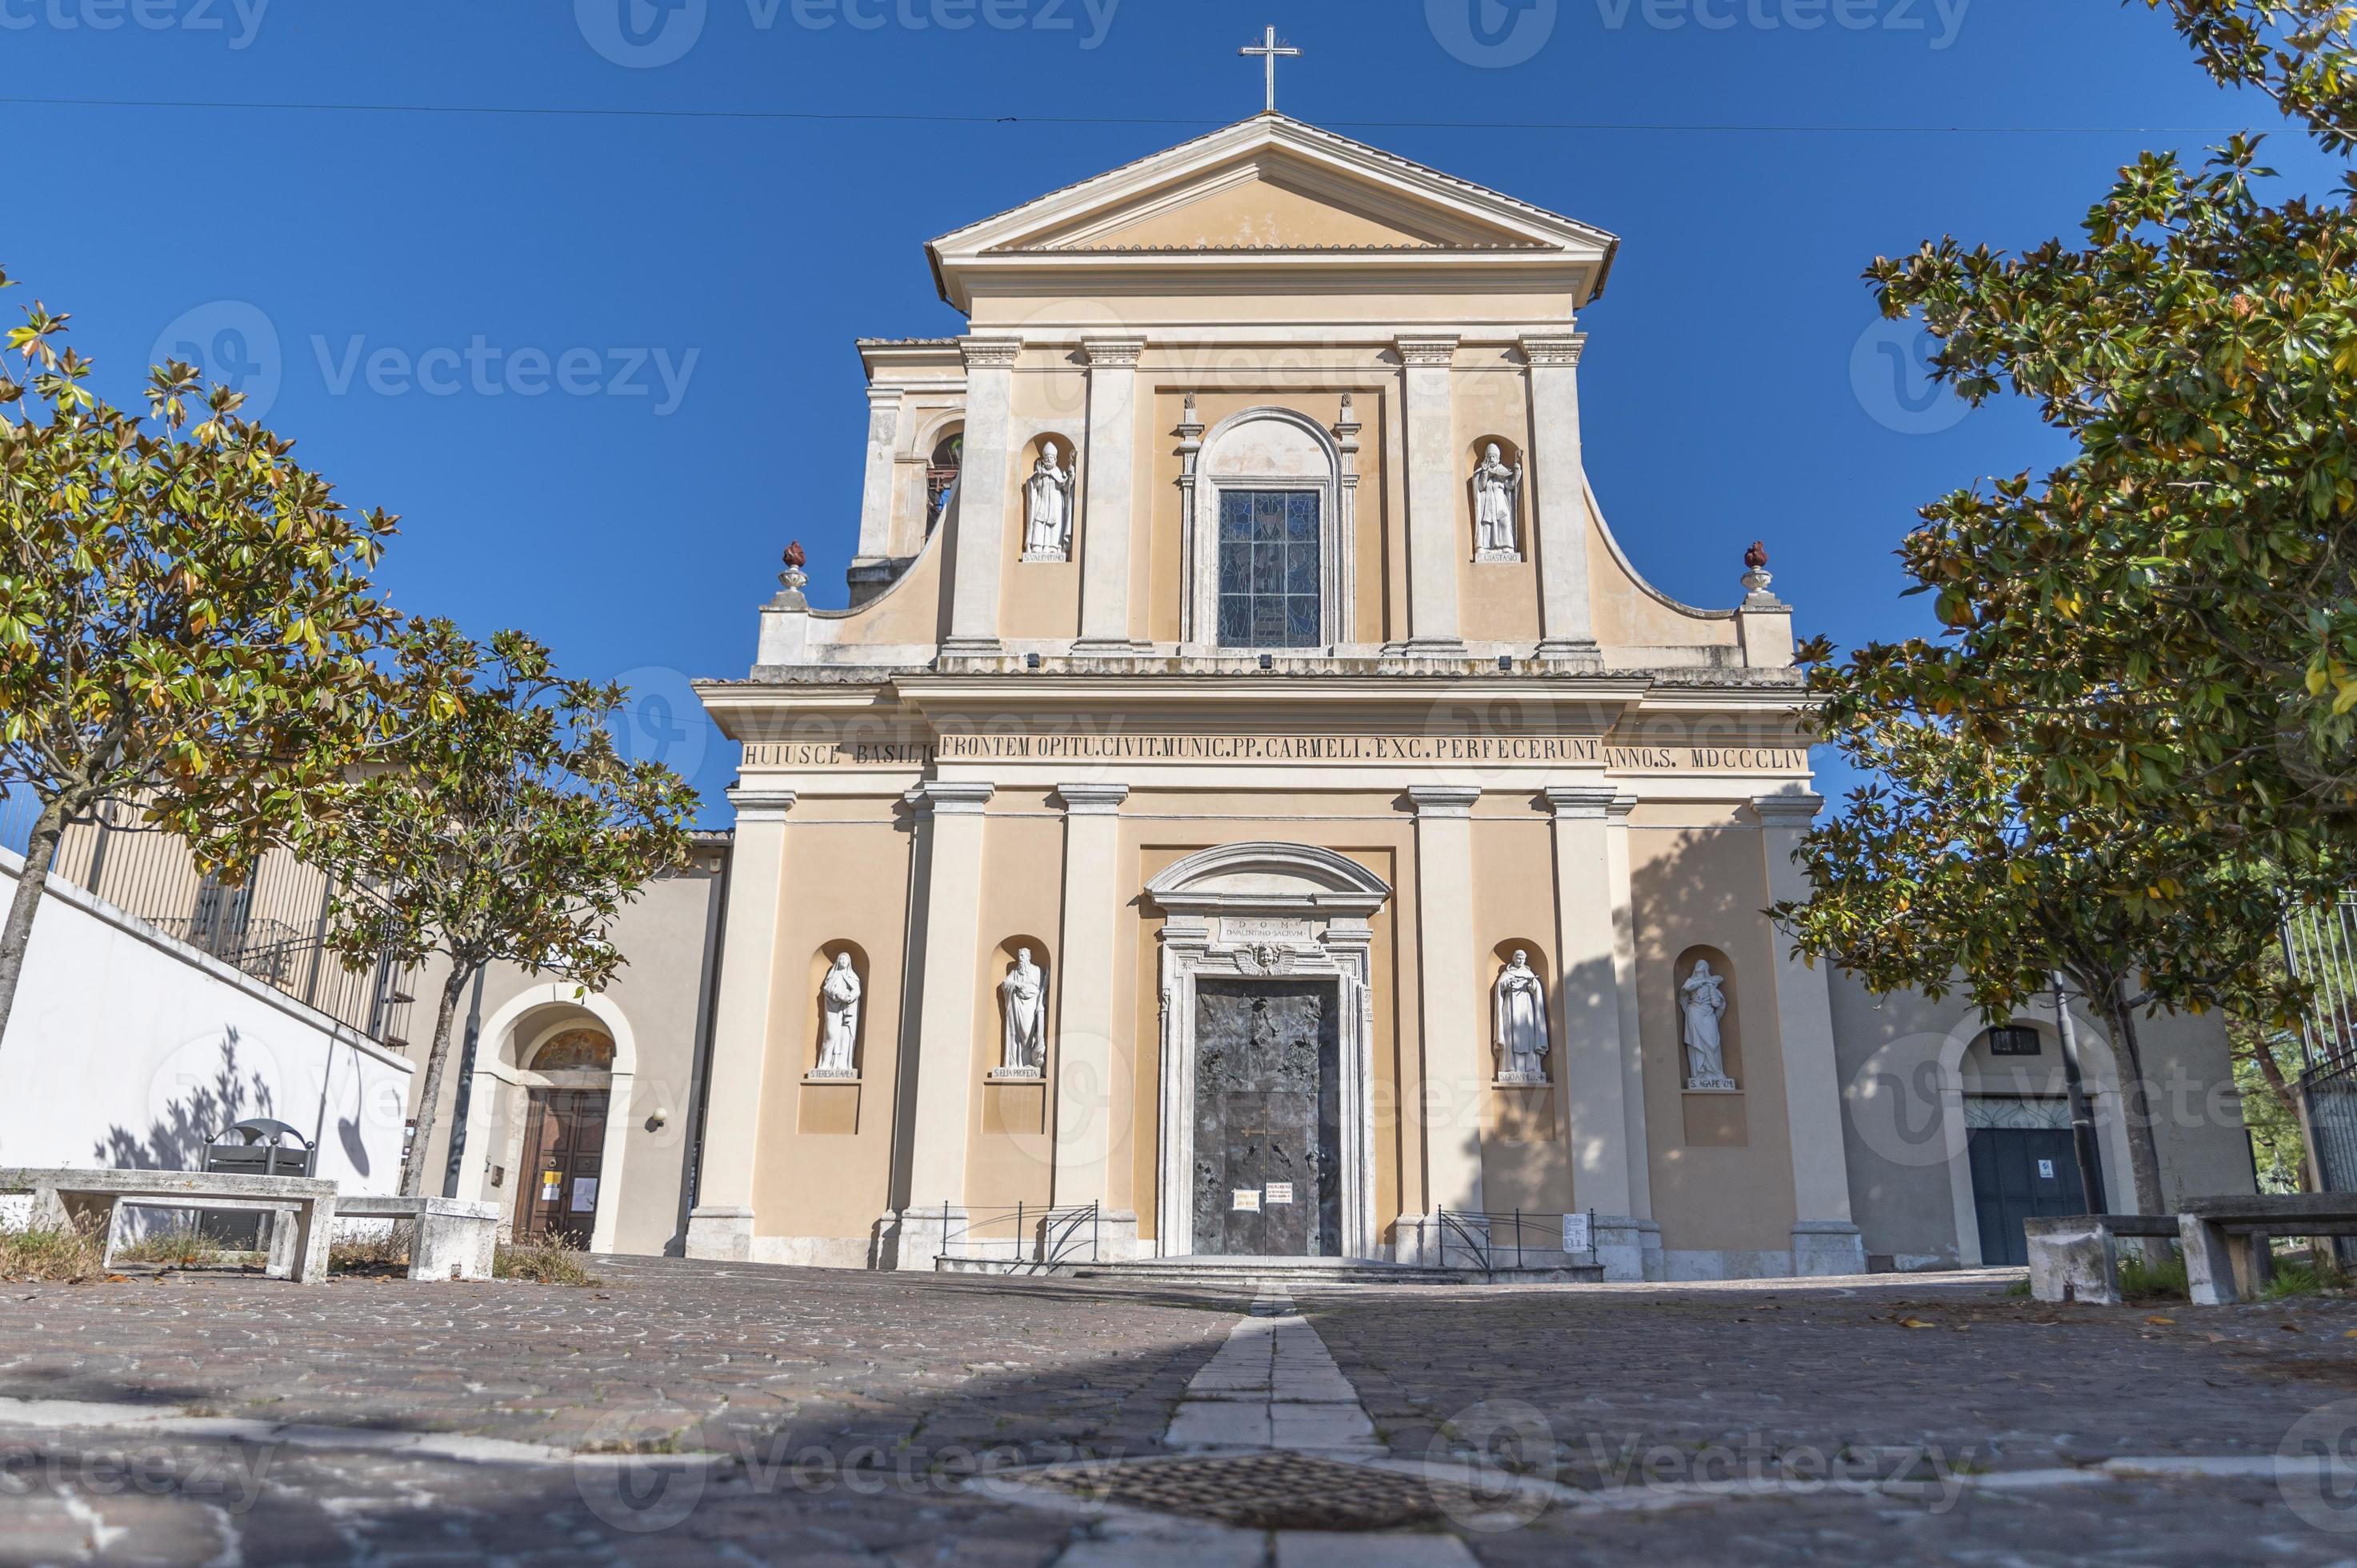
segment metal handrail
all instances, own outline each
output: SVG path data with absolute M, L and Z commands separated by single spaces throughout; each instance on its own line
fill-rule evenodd
M 966 1256 L 952 1250 L 952 1242 L 972 1239 L 979 1229 L 1012 1219 L 1016 1252 L 1001 1272 L 1010 1274 L 1041 1274 L 1067 1262 L 1101 1262 L 1102 1217 L 1098 1203 L 1062 1208 L 1031 1206 L 1019 1202 L 1013 1207 L 968 1211 L 963 1222 L 953 1221 L 954 1206 L 945 1201 L 942 1207 L 942 1250 L 936 1253 L 936 1261 L 990 1263 L 1003 1261 Z M 1036 1248 L 1029 1245 L 1035 1228 L 1039 1237 Z M 1086 1257 L 1077 1255 L 1085 1246 Z

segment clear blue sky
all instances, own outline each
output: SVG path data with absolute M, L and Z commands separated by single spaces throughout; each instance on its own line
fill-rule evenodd
M 1287 112 L 1617 231 L 1626 241 L 1607 296 L 1585 315 L 1587 460 L 1610 519 L 1640 569 L 1681 599 L 1732 604 L 1743 544 L 1764 537 L 1802 627 L 1852 642 L 1919 626 L 1891 553 L 1919 505 L 1956 484 L 2052 460 L 2057 447 L 2020 406 L 1947 419 L 1862 335 L 1875 320 L 1859 269 L 1943 231 L 2014 250 L 2070 231 L 2118 166 L 2147 145 L 2201 146 L 2234 126 L 2276 124 L 2264 100 L 2214 90 L 2160 16 L 2093 0 L 0 0 L 1 124 L 17 161 L 0 263 L 48 303 L 69 310 L 111 396 L 130 398 L 157 342 L 192 342 L 276 389 L 268 417 L 354 501 L 404 515 L 382 578 L 404 608 L 534 631 L 579 673 L 634 676 L 676 718 L 693 714 L 685 676 L 741 674 L 787 539 L 808 543 L 819 603 L 836 602 L 856 528 L 866 409 L 852 338 L 959 331 L 931 285 L 921 245 L 949 229 L 1258 110 L 1261 75 L 1235 52 L 1270 22 L 1308 55 L 1282 70 Z M 675 746 L 725 822 L 729 749 L 698 727 Z M 2312 188 L 2331 175 L 2304 140 L 2280 134 L 2274 161 Z

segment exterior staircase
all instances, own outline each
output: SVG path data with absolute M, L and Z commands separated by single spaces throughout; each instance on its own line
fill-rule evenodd
M 1603 1268 L 1594 1264 L 1523 1268 L 1438 1268 L 1366 1259 L 1286 1257 L 1197 1256 L 1119 1262 L 1060 1262 L 1050 1263 L 1019 1263 L 1006 1258 L 939 1258 L 935 1269 L 942 1273 L 1006 1274 L 1010 1273 L 1063 1278 L 1125 1280 L 1199 1285 L 1312 1287 L 1322 1285 L 1453 1286 L 1516 1283 L 1600 1283 Z

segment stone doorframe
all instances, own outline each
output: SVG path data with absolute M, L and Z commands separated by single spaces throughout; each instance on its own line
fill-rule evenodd
M 1146 885 L 1147 902 L 1166 916 L 1160 934 L 1160 1112 L 1156 1256 L 1192 1255 L 1196 1069 L 1196 993 L 1200 979 L 1333 981 L 1337 990 L 1340 1105 L 1341 1254 L 1348 1259 L 1376 1257 L 1372 1094 L 1372 918 L 1392 897 L 1390 886 L 1342 854 L 1316 846 L 1252 842 L 1204 850 L 1178 862 Z

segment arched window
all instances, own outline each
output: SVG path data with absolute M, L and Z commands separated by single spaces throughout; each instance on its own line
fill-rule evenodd
M 953 503 L 962 468 L 963 435 L 960 426 L 946 433 L 937 444 L 928 462 L 926 483 L 926 526 L 928 537 L 938 527 Z
M 611 1070 L 616 1057 L 612 1040 L 601 1031 L 587 1028 L 567 1030 L 554 1036 L 540 1047 L 533 1058 L 532 1069 L 537 1072 L 573 1070 Z
M 1351 555 L 1354 485 L 1329 431 L 1292 409 L 1264 407 L 1244 411 L 1211 431 L 1181 483 L 1188 492 L 1188 585 L 1183 640 L 1207 649 L 1312 650 L 1351 642 L 1352 564 Z

